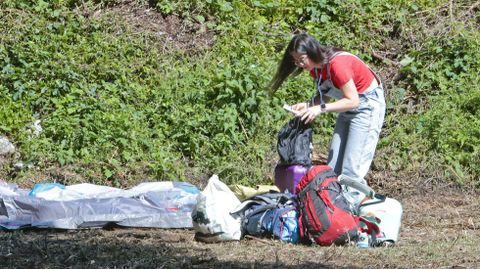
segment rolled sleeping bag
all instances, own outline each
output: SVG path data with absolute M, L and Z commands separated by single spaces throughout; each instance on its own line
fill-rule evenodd
M 365 194 L 366 198 L 358 207 L 357 211 L 359 216 L 375 216 L 380 220 L 379 227 L 385 236 L 385 241 L 392 243 L 396 243 L 398 240 L 401 223 L 401 218 L 403 213 L 403 209 L 401 203 L 395 199 L 387 197 L 383 195 L 375 193 L 372 188 L 365 184 L 363 184 L 345 175 L 340 175 L 339 180 L 340 184 L 357 190 Z

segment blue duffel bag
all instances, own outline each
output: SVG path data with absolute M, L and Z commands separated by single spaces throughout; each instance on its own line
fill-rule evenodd
M 263 237 L 269 237 L 292 243 L 298 243 L 300 239 L 298 223 L 298 212 L 294 195 L 286 193 L 271 192 L 255 196 L 242 202 L 232 213 L 233 215 L 240 216 L 242 220 L 241 223 L 242 234 Z

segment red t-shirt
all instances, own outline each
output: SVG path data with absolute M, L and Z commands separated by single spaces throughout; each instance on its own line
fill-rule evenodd
M 331 79 L 335 87 L 339 89 L 347 83 L 352 78 L 357 89 L 358 93 L 363 93 L 370 85 L 375 78 L 372 72 L 366 64 L 357 57 L 353 55 L 349 54 L 335 56 L 330 62 L 330 69 Z M 327 71 L 325 66 L 322 71 L 322 81 L 325 81 L 327 78 Z M 313 78 L 315 78 L 315 73 L 313 68 L 310 73 Z

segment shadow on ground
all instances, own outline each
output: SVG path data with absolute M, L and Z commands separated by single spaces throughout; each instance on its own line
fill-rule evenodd
M 129 229 L 117 228 L 77 231 L 39 230 L 27 230 L 1 233 L 0 260 L 1 268 L 343 268 L 338 266 L 327 266 L 320 261 L 302 260 L 289 260 L 288 264 L 282 261 L 289 258 L 285 255 L 285 247 L 290 248 L 294 246 L 267 240 L 263 243 L 255 242 L 230 242 L 215 244 L 207 244 L 193 241 L 193 230 Z M 238 250 L 244 248 L 243 252 Z

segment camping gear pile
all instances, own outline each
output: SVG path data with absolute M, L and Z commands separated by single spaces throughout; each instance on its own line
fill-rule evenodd
M 402 206 L 397 200 L 377 194 L 369 187 L 343 175 L 338 176 L 329 165 L 312 165 L 310 156 L 312 149 L 312 128 L 302 123 L 297 117 L 287 123 L 279 132 L 277 145 L 280 161 L 275 168 L 275 184 L 280 192 L 271 191 L 244 199 L 241 203 L 237 200 L 229 204 L 227 199 L 209 199 L 217 202 L 209 204 L 211 211 L 222 211 L 222 214 L 210 214 L 201 205 L 194 210 L 193 219 L 197 240 L 213 242 L 205 239 L 205 231 L 216 237 L 214 241 L 233 240 L 247 236 L 268 237 L 291 243 L 316 243 L 323 246 L 354 244 L 361 248 L 394 244 L 398 239 L 402 213 Z M 232 233 L 226 230 L 218 229 L 218 223 L 232 218 L 238 221 L 234 223 L 238 233 L 220 238 L 220 235 Z M 365 198 L 359 205 L 350 203 L 345 194 L 348 188 L 364 194 Z M 208 192 L 204 195 L 216 196 L 216 193 Z M 224 185 L 221 189 L 228 192 L 228 188 Z M 199 225 L 204 225 L 200 230 Z
M 128 227 L 178 228 L 194 228 L 196 240 L 207 242 L 239 240 L 247 236 L 272 238 L 291 243 L 315 243 L 323 246 L 353 244 L 362 248 L 374 246 L 390 245 L 397 242 L 401 222 L 402 206 L 397 200 L 377 194 L 369 187 L 343 175 L 336 175 L 332 168 L 326 165 L 312 165 L 311 158 L 312 146 L 312 128 L 295 117 L 279 131 L 277 147 L 281 162 L 275 167 L 275 186 L 265 186 L 250 188 L 237 185 L 227 186 L 214 174 L 202 192 L 191 184 L 182 182 L 154 182 L 144 183 L 127 190 L 91 184 L 80 184 L 67 186 L 57 183 L 36 184 L 31 190 L 21 189 L 13 184 L 0 183 L 0 229 L 43 228 L 72 229 L 105 227 L 110 224 Z M 366 198 L 358 205 L 352 204 L 345 196 L 346 188 L 352 188 L 364 194 Z
M 252 196 L 240 202 L 233 192 L 215 176 L 211 178 L 207 186 L 198 199 L 199 202 L 192 212 L 193 225 L 196 232 L 195 239 L 206 242 L 215 242 L 231 240 L 238 240 L 246 236 L 263 237 L 276 239 L 289 243 L 314 243 L 324 246 L 354 244 L 361 239 L 363 244 L 367 241 L 367 246 L 362 247 L 390 246 L 397 242 L 400 227 L 402 212 L 402 206 L 397 200 L 376 194 L 369 187 L 366 194 L 369 198 L 352 212 L 352 206 L 344 196 L 343 186 L 330 166 L 324 165 L 313 165 L 301 179 L 296 188 L 296 194 L 285 192 L 272 191 Z M 216 189 L 212 192 L 210 184 L 217 185 Z M 201 201 L 211 201 L 206 203 Z

